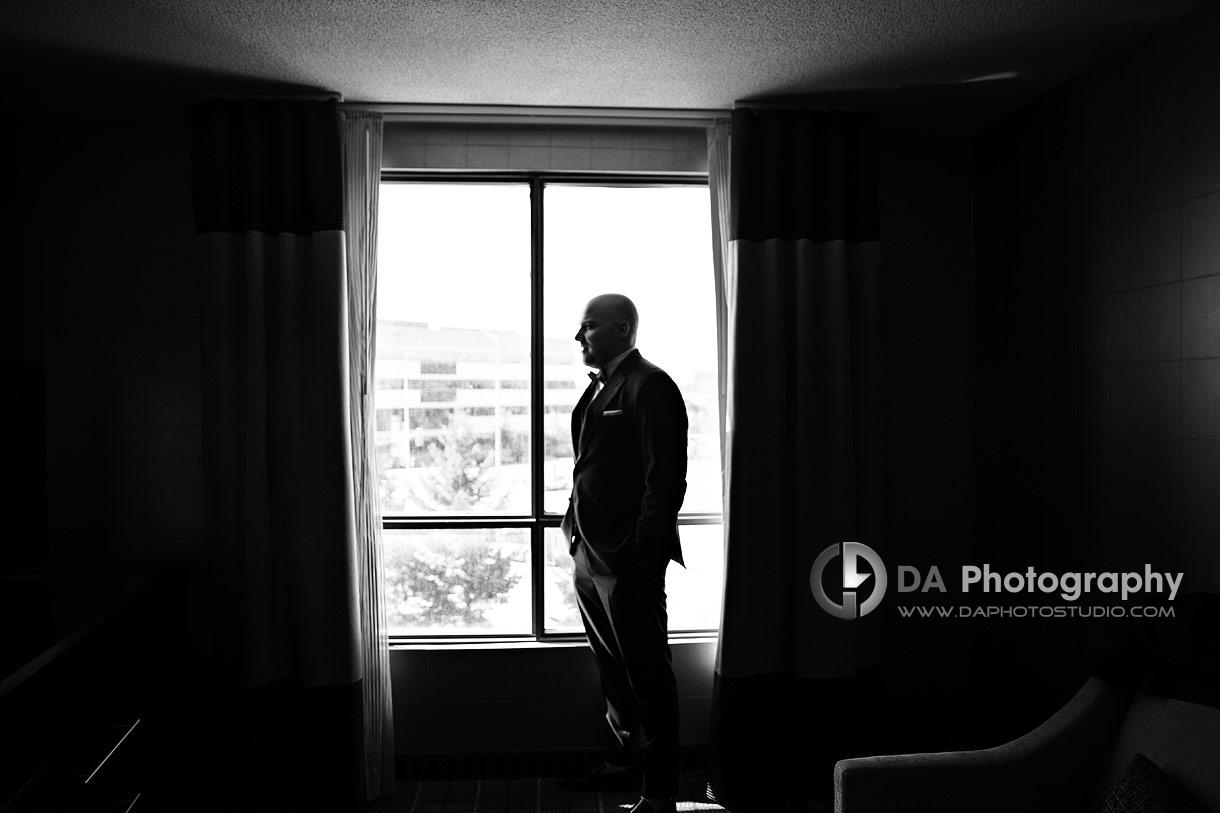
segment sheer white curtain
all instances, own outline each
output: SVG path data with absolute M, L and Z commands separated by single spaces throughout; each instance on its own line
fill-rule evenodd
M 381 526 L 373 435 L 373 405 L 370 384 L 374 379 L 377 273 L 377 232 L 382 140 L 382 115 L 373 111 L 345 110 L 341 115 L 344 160 L 350 378 L 351 435 L 360 608 L 361 662 L 363 670 L 364 736 L 367 793 L 369 800 L 394 793 L 394 740 L 387 624 L 384 604 Z
M 708 173 L 711 208 L 715 294 L 717 311 L 718 391 L 721 420 L 720 440 L 722 479 L 726 457 L 726 432 L 732 425 L 727 399 L 731 344 L 728 340 L 730 334 L 732 307 L 731 296 L 735 283 L 736 262 L 732 244 L 729 240 L 731 127 L 731 120 L 727 118 L 716 119 L 707 132 L 708 146 Z

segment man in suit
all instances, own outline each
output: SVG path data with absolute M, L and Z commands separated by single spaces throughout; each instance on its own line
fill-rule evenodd
M 632 813 L 673 812 L 678 780 L 678 698 L 667 634 L 665 572 L 670 560 L 683 564 L 676 521 L 686 490 L 688 422 L 684 402 L 676 385 L 664 371 L 642 358 L 635 346 L 639 314 L 629 298 L 607 293 L 589 301 L 574 339 L 581 344 L 584 363 L 599 370 L 572 412 L 572 434 L 575 457 L 571 500 L 561 527 L 574 558 L 575 591 L 584 626 L 600 672 L 610 736 L 605 761 L 583 777 L 559 780 L 559 787 L 574 790 L 630 789 L 642 786 L 642 797 Z

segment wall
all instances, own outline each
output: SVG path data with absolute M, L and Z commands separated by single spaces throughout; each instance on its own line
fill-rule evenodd
M 444 647 L 402 649 L 391 651 L 397 751 L 402 754 L 578 750 L 600 748 L 605 737 L 604 706 L 592 653 L 584 643 L 576 645 L 551 644 L 520 647 L 492 646 L 476 649 Z M 671 643 L 680 697 L 680 743 L 686 747 L 706 744 L 711 704 L 714 640 L 685 640 Z
M 1000 408 L 996 397 L 988 414 L 999 420 L 1020 413 L 1025 420 L 1010 423 L 1008 447 L 1037 448 L 1039 461 L 1026 454 L 1027 472 L 1001 480 L 1027 496 L 1043 538 L 1062 541 L 1098 564 L 1143 563 L 1153 545 L 1158 569 L 1187 570 L 1184 590 L 1216 590 L 1220 582 L 1220 360 L 1220 104 L 1220 14 L 1206 6 L 1115 56 L 977 138 L 980 173 L 980 281 L 986 306 L 980 318 L 1004 323 L 982 339 L 986 349 L 1016 365 L 988 379 L 1021 403 L 1019 410 Z
M 65 585 L 93 584 L 82 596 L 107 592 L 97 584 L 123 585 L 130 578 L 118 570 L 184 566 L 159 583 L 168 598 L 160 618 L 179 642 L 193 642 L 168 651 L 161 644 L 144 653 L 172 680 L 142 699 L 153 704 L 145 718 L 173 752 L 177 777 L 202 777 L 195 746 L 214 715 L 204 701 L 201 632 L 208 609 L 199 592 L 202 531 L 200 496 L 200 333 L 196 260 L 185 112 L 162 111 L 158 117 L 125 119 L 115 110 L 100 116 L 23 115 L 8 132 L 20 143 L 21 160 L 13 198 L 20 211 L 15 239 L 19 247 L 20 331 L 9 351 L 44 370 L 46 525 L 44 537 L 16 535 L 3 543 L 36 551 L 27 561 Z M 116 675 L 147 668 L 127 658 Z M 66 618 L 78 611 L 61 607 Z
M 1220 70 L 1220 13 L 1211 5 L 1068 87 L 1065 99 L 1076 115 L 1068 121 L 1078 167 L 1074 183 L 1078 205 L 1073 220 L 1079 351 L 1076 368 L 1082 386 L 1080 419 L 1088 453 L 1103 463 L 1089 468 L 1090 534 L 1098 557 L 1143 562 L 1153 547 L 1159 566 L 1185 571 L 1185 591 L 1220 590 L 1220 326 Z
M 49 549 L 55 568 L 88 569 L 97 565 L 179 563 L 197 557 L 202 537 L 199 498 L 200 348 L 194 241 L 185 119 L 164 121 L 81 120 L 47 117 L 22 125 L 21 204 L 21 272 L 25 290 L 23 356 L 45 364 Z
M 885 486 L 887 561 L 891 574 L 890 590 L 896 590 L 892 568 L 899 564 L 942 567 L 967 557 L 974 538 L 973 495 L 974 262 L 972 249 L 973 165 L 969 137 L 889 131 L 878 142 L 884 288 Z M 901 620 L 887 597 L 887 659 L 885 671 L 882 719 L 886 730 L 872 744 L 871 753 L 932 750 L 961 746 L 966 721 L 943 711 L 954 706 L 971 685 L 966 630 L 962 625 Z
M 980 133 L 976 139 L 977 379 L 976 514 L 983 550 L 1001 564 L 1069 570 L 1154 569 L 1184 572 L 1184 592 L 1220 589 L 1220 339 L 1220 30 L 1220 10 L 1213 5 L 1198 9 L 1109 58 L 1044 98 Z M 1085 667 L 1090 646 L 1103 634 L 1101 622 L 1030 623 L 987 652 L 998 668 L 1016 667 L 1037 687 L 1059 689 Z

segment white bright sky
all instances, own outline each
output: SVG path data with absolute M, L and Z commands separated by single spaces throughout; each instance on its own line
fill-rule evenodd
M 658 187 L 598 187 L 549 185 L 544 191 L 544 330 L 547 338 L 573 338 L 587 299 L 604 292 L 624 293 L 636 303 L 641 317 L 638 345 L 643 355 L 679 377 L 682 372 L 716 370 L 714 295 L 709 198 L 706 186 Z M 429 184 L 383 183 L 379 213 L 378 318 L 423 322 L 435 327 L 466 327 L 529 333 L 530 209 L 527 184 Z

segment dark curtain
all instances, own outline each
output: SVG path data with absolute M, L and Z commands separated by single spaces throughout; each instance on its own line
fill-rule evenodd
M 857 736 L 875 723 L 870 696 L 882 654 L 881 612 L 845 621 L 826 612 L 814 601 L 810 573 L 816 558 L 830 546 L 854 540 L 885 556 L 882 522 L 882 364 L 880 248 L 875 147 L 870 115 L 860 113 L 737 109 L 732 118 L 729 243 L 732 277 L 726 284 L 730 311 L 725 520 L 726 566 L 722 623 L 717 653 L 709 755 L 710 789 L 721 804 L 734 808 L 795 809 L 831 798 L 834 761 L 854 754 Z M 831 566 L 826 581 L 833 601 L 842 602 L 842 585 Z
M 229 757 L 217 777 L 232 808 L 265 810 L 361 810 L 366 801 L 357 565 L 350 434 L 343 171 L 339 114 L 334 102 L 210 101 L 192 110 L 192 166 L 196 220 L 202 262 L 204 507 L 212 592 L 216 680 L 226 699 L 220 751 Z

